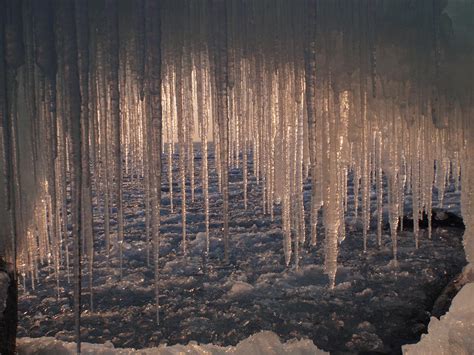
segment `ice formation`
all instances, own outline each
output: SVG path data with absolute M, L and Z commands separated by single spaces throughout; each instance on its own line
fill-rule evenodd
M 263 211 L 273 216 L 275 203 L 282 203 L 283 252 L 286 264 L 298 267 L 300 246 L 309 242 L 316 247 L 323 236 L 317 236 L 318 212 L 323 210 L 325 266 L 331 288 L 335 285 L 339 242 L 345 238 L 345 214 L 354 213 L 361 217 L 364 231 L 360 247 L 366 249 L 371 218 L 370 194 L 373 187 L 377 194 L 377 235 L 380 244 L 384 206 L 388 206 L 394 264 L 397 259 L 397 232 L 404 213 L 411 213 L 415 221 L 431 213 L 433 204 L 442 204 L 444 185 L 451 180 L 462 189 L 463 216 L 466 225 L 465 248 L 468 261 L 474 262 L 474 128 L 472 121 L 474 101 L 471 39 L 459 36 L 442 0 L 411 1 L 409 9 L 399 0 L 291 1 L 287 0 L 237 1 L 144 0 L 140 1 L 1 1 L 0 23 L 0 168 L 3 177 L 0 182 L 0 253 L 6 254 L 34 289 L 40 264 L 53 264 L 59 293 L 61 274 L 74 270 L 77 330 L 80 322 L 81 262 L 87 265 L 87 275 L 92 281 L 95 253 L 109 254 L 116 245 L 122 261 L 125 222 L 122 205 L 126 190 L 145 190 L 145 235 L 150 267 L 154 267 L 157 317 L 159 323 L 159 273 L 160 219 L 162 182 L 167 180 L 173 210 L 182 214 L 182 255 L 189 253 L 185 209 L 194 198 L 195 178 L 203 179 L 206 255 L 209 251 L 210 232 L 207 153 L 209 144 L 215 145 L 220 190 L 222 194 L 224 261 L 229 262 L 229 168 L 238 167 L 244 169 L 243 198 L 246 207 L 248 175 L 252 173 L 263 186 Z M 312 180 L 310 230 L 306 230 L 302 182 L 308 177 Z M 103 215 L 105 246 L 97 249 L 93 220 Z M 354 179 L 355 211 L 347 211 L 348 181 Z M 202 142 L 202 171 L 196 173 L 194 142 Z M 412 195 L 413 211 L 403 211 L 405 195 Z M 467 13 L 473 9 L 469 1 L 458 1 Z M 415 222 L 413 246 L 419 246 L 419 233 Z M 162 158 L 170 161 L 168 172 L 161 171 Z M 433 187 L 437 187 L 438 201 L 433 201 Z M 88 291 L 93 305 L 92 285 Z M 181 202 L 173 205 L 173 196 Z

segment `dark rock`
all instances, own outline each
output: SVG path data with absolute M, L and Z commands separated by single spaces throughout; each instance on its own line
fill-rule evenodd
M 0 310 L 0 354 L 6 355 L 15 354 L 16 348 L 16 338 L 18 319 L 17 311 L 18 301 L 18 297 L 17 280 L 12 265 L 5 263 L 0 257 L 0 276 L 4 276 L 0 280 L 0 284 L 2 280 L 9 283 L 7 287 L 0 287 L 0 292 L 5 294 L 0 294 L 0 301 L 3 303 L 6 299 L 4 310 L 2 304 Z
M 437 209 L 433 209 L 431 217 L 432 228 L 446 227 L 450 227 L 457 228 L 464 230 L 465 226 L 464 227 L 463 219 L 455 214 L 450 212 Z M 413 219 L 411 217 L 413 216 L 405 216 L 403 219 L 403 223 L 404 229 L 408 230 L 412 230 L 414 225 Z M 426 213 L 423 213 L 422 218 L 419 222 L 420 229 L 428 229 L 428 217 Z
M 443 315 L 448 311 L 450 306 L 453 299 L 464 285 L 471 281 L 471 275 L 467 275 L 463 272 L 456 276 L 444 289 L 436 300 L 434 304 L 433 308 L 430 315 L 439 318 Z

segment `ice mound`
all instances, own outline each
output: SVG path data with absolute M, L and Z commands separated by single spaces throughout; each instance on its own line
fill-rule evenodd
M 105 355 L 110 354 L 135 354 L 148 355 L 157 354 L 162 355 L 187 354 L 200 355 L 198 354 L 215 355 L 223 354 L 246 355 L 272 354 L 277 355 L 282 354 L 303 355 L 307 354 L 316 355 L 329 354 L 326 352 L 318 349 L 311 340 L 291 340 L 285 343 L 281 342 L 279 337 L 275 333 L 268 331 L 264 331 L 259 333 L 255 334 L 240 342 L 235 346 L 222 347 L 214 345 L 199 345 L 193 342 L 187 345 L 177 345 L 169 346 L 163 345 L 159 347 L 138 350 L 132 349 L 115 349 L 112 343 L 98 344 L 82 343 L 81 354 L 101 354 Z M 40 338 L 20 338 L 17 342 L 19 355 L 50 354 L 63 355 L 76 354 L 76 347 L 75 343 L 59 341 L 51 337 L 42 337 Z
M 474 281 L 463 287 L 454 299 L 448 313 L 439 320 L 434 317 L 431 318 L 428 329 L 428 334 L 422 336 L 421 340 L 416 344 L 403 346 L 403 353 L 406 355 L 430 355 L 434 354 L 441 355 L 449 355 L 453 354 L 462 355 L 474 354 Z

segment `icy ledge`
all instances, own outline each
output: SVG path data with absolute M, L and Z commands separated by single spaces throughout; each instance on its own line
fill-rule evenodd
M 175 354 L 201 354 L 211 355 L 226 354 L 245 355 L 252 354 L 256 355 L 261 354 L 286 354 L 303 355 L 307 354 L 316 355 L 329 354 L 326 352 L 318 349 L 311 340 L 291 340 L 285 343 L 281 343 L 280 338 L 275 333 L 268 331 L 264 331 L 255 334 L 240 342 L 235 346 L 222 347 L 214 345 L 200 345 L 192 342 L 187 345 L 177 345 L 169 346 L 163 345 L 158 347 L 138 350 L 132 349 L 115 349 L 112 343 L 98 344 L 82 343 L 81 354 L 139 354 L 143 355 L 150 354 L 170 355 Z M 75 343 L 59 341 L 51 337 L 43 337 L 39 338 L 21 338 L 17 340 L 18 354 L 23 355 L 43 354 L 48 353 L 60 355 L 72 354 L 76 354 L 76 347 Z
M 430 355 L 434 354 L 441 355 L 450 355 L 454 354 L 461 355 L 468 355 L 474 353 L 474 265 L 470 264 L 464 271 L 465 277 L 469 278 L 470 282 L 465 285 L 453 300 L 448 313 L 439 319 L 432 317 L 429 324 L 428 330 L 428 334 L 422 336 L 421 340 L 416 344 L 403 346 L 403 351 L 404 355 Z

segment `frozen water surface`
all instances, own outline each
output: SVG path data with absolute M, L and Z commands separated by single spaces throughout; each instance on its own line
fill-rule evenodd
M 311 339 L 318 348 L 333 352 L 358 351 L 399 352 L 402 344 L 415 342 L 426 328 L 434 301 L 449 281 L 460 272 L 465 260 L 462 244 L 462 230 L 457 225 L 434 227 L 431 241 L 427 236 L 427 229 L 421 229 L 420 248 L 415 250 L 413 234 L 408 222 L 398 241 L 399 266 L 392 265 L 392 249 L 388 226 L 383 227 L 382 246 L 377 246 L 376 234 L 369 232 L 367 253 L 362 250 L 363 237 L 359 221 L 353 216 L 347 217 L 347 235 L 340 247 L 339 264 L 335 288 L 328 290 L 328 277 L 324 271 L 324 239 L 312 247 L 309 239 L 301 248 L 299 269 L 286 267 L 281 245 L 283 239 L 280 216 L 276 214 L 274 220 L 263 214 L 259 203 L 262 191 L 253 178 L 249 178 L 249 207 L 244 211 L 241 197 L 241 170 L 231 170 L 230 199 L 231 206 L 230 219 L 231 245 L 230 264 L 223 263 L 223 243 L 220 231 L 222 224 L 219 196 L 215 193 L 217 181 L 212 158 L 210 179 L 211 251 L 207 260 L 205 256 L 205 239 L 200 185 L 197 181 L 196 203 L 188 206 L 188 252 L 186 258 L 181 255 L 181 219 L 178 211 L 170 214 L 168 192 L 163 193 L 160 258 L 161 322 L 157 326 L 154 320 L 154 276 L 146 261 L 146 245 L 142 235 L 144 230 L 143 201 L 139 191 L 133 191 L 124 198 L 126 225 L 125 241 L 123 245 L 124 267 L 122 280 L 118 267 L 118 250 L 114 244 L 111 251 L 111 265 L 107 268 L 106 257 L 98 252 L 95 256 L 93 288 L 94 292 L 94 311 L 90 311 L 89 296 L 84 292 L 82 324 L 83 341 L 94 343 L 112 342 L 115 347 L 138 348 L 157 346 L 161 344 L 186 344 L 191 341 L 222 346 L 233 345 L 262 330 L 273 331 L 284 341 L 296 338 Z M 20 297 L 20 324 L 19 335 L 32 337 L 51 336 L 64 341 L 74 341 L 71 287 L 64 277 L 61 281 L 61 298 L 56 302 L 55 279 L 45 267 L 34 292 L 29 288 Z M 96 220 L 95 229 L 99 236 L 103 235 L 100 220 Z M 458 203 L 445 210 L 458 214 Z M 446 198 L 455 200 L 456 192 L 450 189 Z M 103 239 L 99 238 L 95 250 L 101 250 Z M 168 190 L 164 181 L 163 190 Z

